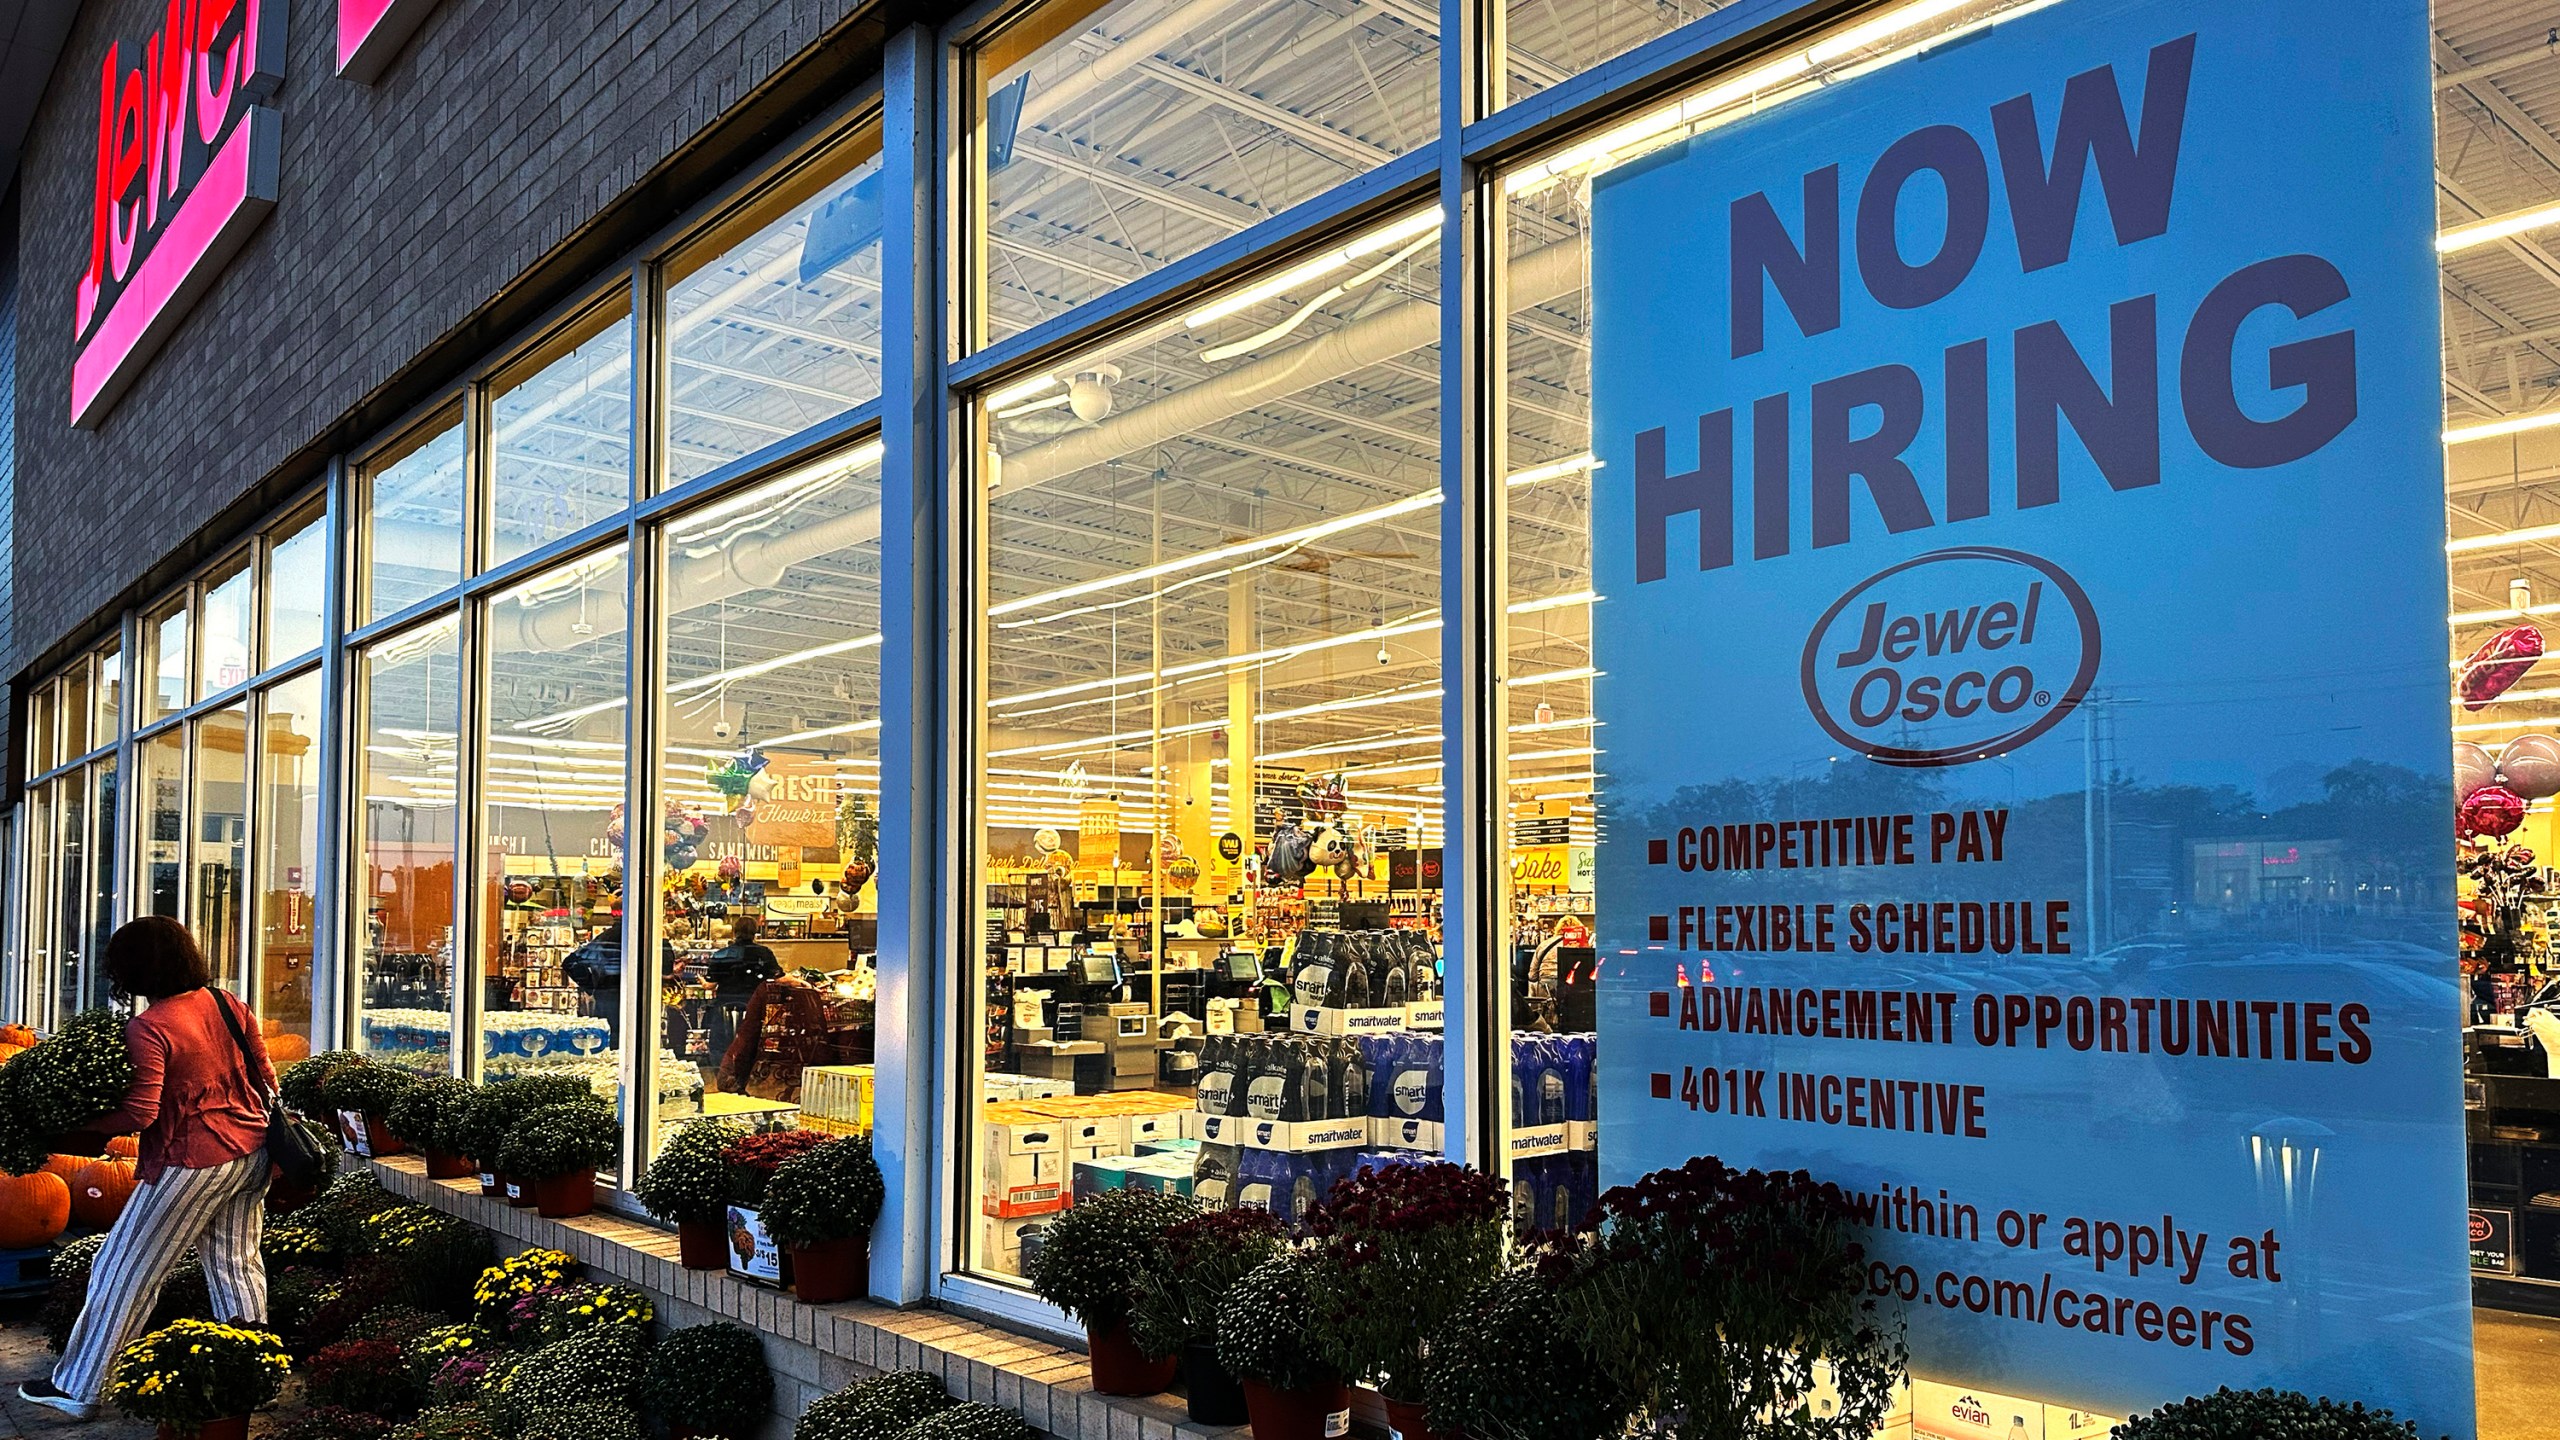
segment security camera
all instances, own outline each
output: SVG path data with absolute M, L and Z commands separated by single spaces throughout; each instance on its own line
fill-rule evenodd
M 1076 417 L 1088 423 L 1098 422 L 1112 413 L 1114 402 L 1112 387 L 1121 379 L 1121 372 L 1116 365 L 1102 364 L 1076 374 L 1069 385 L 1069 408 Z
M 711 728 L 713 739 L 725 742 L 733 738 L 736 732 L 736 726 L 726 717 L 715 720 Z

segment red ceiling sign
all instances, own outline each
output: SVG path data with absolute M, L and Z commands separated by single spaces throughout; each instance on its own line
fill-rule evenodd
M 280 116 L 263 103 L 281 83 L 286 0 L 168 0 L 161 25 L 141 41 L 110 43 L 100 67 L 90 251 L 76 291 L 71 414 L 73 425 L 93 429 L 275 203 L 280 159 Z
M 360 83 L 369 84 L 378 79 L 438 0 L 337 0 L 337 73 Z

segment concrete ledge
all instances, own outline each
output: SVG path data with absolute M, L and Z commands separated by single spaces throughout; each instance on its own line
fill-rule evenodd
M 766 1429 L 769 1440 L 787 1440 L 791 1423 L 812 1400 L 881 1371 L 919 1369 L 941 1376 L 953 1396 L 1012 1409 L 1054 1440 L 1247 1440 L 1249 1430 L 1192 1426 L 1178 1397 L 1108 1398 L 1093 1393 L 1082 1353 L 934 1309 L 904 1310 L 861 1302 L 816 1307 L 717 1271 L 684 1270 L 674 1233 L 607 1213 L 556 1222 L 481 1196 L 476 1181 L 429 1181 L 417 1156 L 372 1161 L 382 1185 L 405 1199 L 468 1219 L 493 1233 L 503 1254 L 543 1246 L 575 1256 L 593 1274 L 648 1292 L 670 1328 L 727 1318 L 762 1333 L 775 1379 L 775 1419 Z

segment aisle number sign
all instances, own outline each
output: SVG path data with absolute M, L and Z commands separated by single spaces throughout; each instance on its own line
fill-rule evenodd
M 1597 706 L 1612 738 L 1599 852 L 1604 1185 L 1701 1154 L 1838 1181 L 1869 1221 L 1869 1288 L 1908 1324 L 1917 1381 L 2118 1416 L 2226 1385 L 2272 1385 L 2387 1404 L 2428 1434 L 2473 1434 L 2456 980 L 2426 9 L 2402 0 L 2062 0 L 1717 127 L 1598 178 L 1592 200 Z M 2336 850 L 2319 886 L 2195 894 L 2196 856 L 2235 838 Z

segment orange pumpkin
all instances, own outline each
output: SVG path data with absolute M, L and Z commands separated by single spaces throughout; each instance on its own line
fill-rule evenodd
M 0 1064 L 4 1064 L 10 1059 L 32 1047 L 0 1041 Z
M 52 1174 L 64 1180 L 67 1186 L 80 1170 L 92 1163 L 92 1157 L 58 1154 L 48 1156 L 40 1172 Z
M 85 1226 L 102 1229 L 112 1226 L 127 1204 L 137 1185 L 136 1166 L 131 1159 L 109 1158 L 91 1162 L 80 1170 L 70 1184 L 70 1204 L 72 1216 Z
M 61 1235 L 69 1222 L 71 1193 L 61 1177 L 41 1170 L 27 1176 L 0 1175 L 0 1250 L 23 1250 L 45 1245 Z
M 0 1044 L 7 1044 L 25 1048 L 32 1047 L 39 1039 L 31 1028 L 18 1024 L 0 1025 Z
M 303 1036 L 291 1034 L 276 1034 L 265 1041 L 270 1062 L 278 1068 L 308 1058 L 311 1053 L 310 1042 Z
M 127 1159 L 138 1159 L 139 1151 L 138 1137 L 131 1135 L 119 1135 L 108 1138 L 105 1143 L 105 1153 L 107 1157 Z

